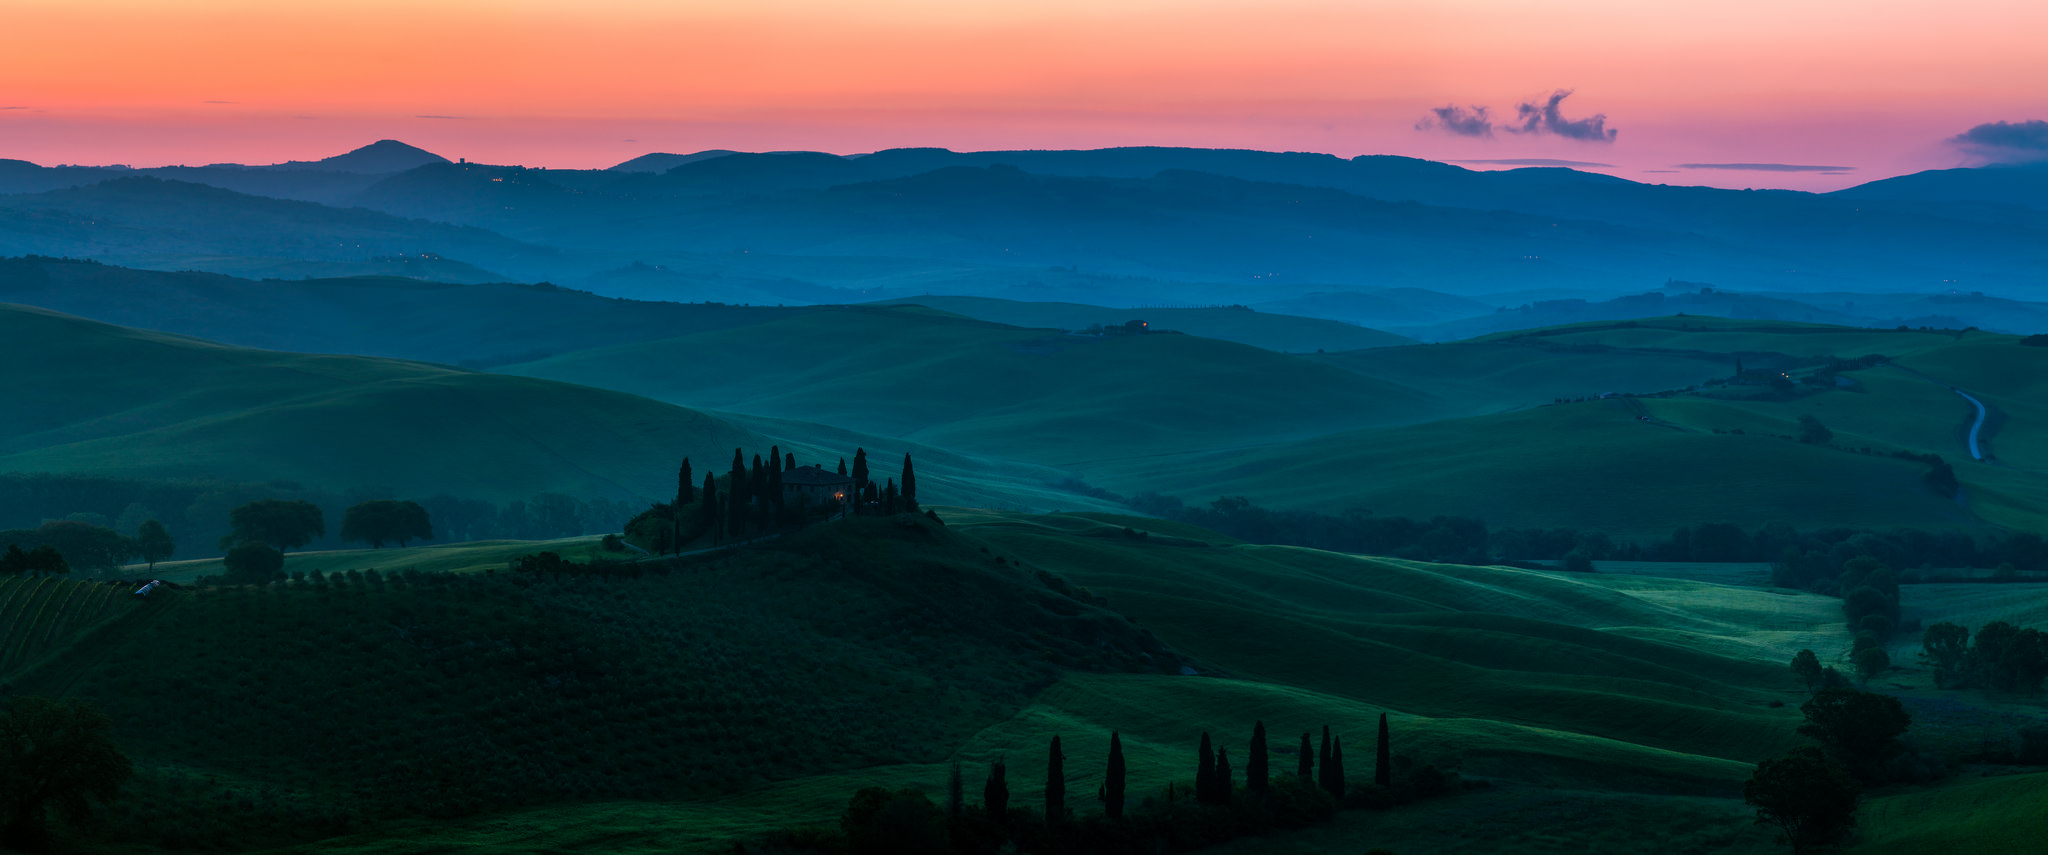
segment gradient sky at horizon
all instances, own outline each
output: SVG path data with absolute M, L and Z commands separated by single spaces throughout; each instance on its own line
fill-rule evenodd
M 556 167 L 604 167 L 650 151 L 806 149 L 850 153 L 921 144 L 960 150 L 1165 145 L 1404 155 L 1451 161 L 1577 161 L 1617 176 L 1661 183 L 1830 189 L 1906 172 L 1983 162 L 1946 140 L 1980 123 L 2048 119 L 2048 5 L 2037 0 L 1640 2 L 1636 0 L 1262 0 L 1158 0 L 993 2 L 765 0 L 743 3 L 502 0 L 8 0 L 9 50 L 0 55 L 0 156 L 44 163 L 192 164 L 316 159 L 391 137 L 455 158 Z M 1418 124 L 1447 106 L 1487 108 L 1494 133 L 1469 137 Z M 1559 89 L 1573 92 L 1535 132 L 1513 132 L 1519 103 L 1539 104 Z M 1699 164 L 1791 165 L 1807 169 L 1699 168 Z M 1586 137 L 1597 114 L 1613 140 Z

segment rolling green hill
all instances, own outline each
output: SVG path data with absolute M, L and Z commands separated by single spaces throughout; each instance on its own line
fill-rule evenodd
M 581 352 L 502 368 L 508 373 L 602 386 L 689 406 L 817 422 L 969 452 L 1058 466 L 1096 459 L 1190 451 L 1304 437 L 1360 425 L 1414 422 L 1431 417 L 1439 405 L 1424 392 L 1269 351 L 1187 335 L 1085 336 L 1014 328 L 912 309 L 846 309 L 808 314 L 752 327 Z
M 972 318 L 1022 327 L 1049 328 L 1076 331 L 1094 326 L 1115 327 L 1134 319 L 1146 321 L 1153 330 L 1169 330 L 1283 352 L 1344 351 L 1408 344 L 1413 340 L 1377 330 L 1329 320 L 1225 307 L 1124 309 L 1059 302 L 1024 302 L 983 297 L 929 296 L 891 300 L 890 304 L 912 304 L 928 306 Z
M 1086 481 L 1126 494 L 1149 489 L 1198 501 L 1240 494 L 1263 506 L 1318 509 L 1330 514 L 1354 506 L 1383 515 L 1426 517 L 1441 514 L 1477 517 L 1497 526 L 1571 526 L 1631 537 L 1666 536 L 1674 526 L 1702 521 L 1734 521 L 1751 528 L 1779 520 L 1802 526 L 1976 527 L 1984 524 L 1970 509 L 1931 493 L 1921 484 L 1924 464 L 1805 445 L 1777 436 L 1703 434 L 1642 420 L 1628 400 L 1608 399 L 1386 429 L 1357 431 L 1253 449 L 1095 463 L 1078 468 Z M 1958 470 L 1967 485 L 1977 474 Z
M 421 281 L 394 275 L 325 279 L 255 280 L 192 272 L 170 273 L 43 258 L 0 259 L 0 299 L 111 323 L 272 350 L 390 357 L 456 364 L 491 364 L 620 343 L 754 324 L 805 310 L 621 300 L 556 287 L 489 281 L 461 284 Z
M 106 325 L 36 309 L 0 307 L 0 386 L 17 403 L 0 431 L 0 470 L 95 473 L 158 478 L 282 479 L 335 488 L 383 485 L 414 496 L 441 491 L 503 500 L 545 491 L 625 499 L 673 493 L 673 461 L 685 455 L 722 460 L 737 446 L 766 448 L 769 440 L 704 415 L 619 393 L 396 360 L 257 351 Z

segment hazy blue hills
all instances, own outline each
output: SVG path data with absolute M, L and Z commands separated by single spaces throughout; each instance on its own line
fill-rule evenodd
M 810 152 L 650 155 L 627 170 L 553 170 L 457 163 L 391 140 L 329 159 L 264 167 L 46 168 L 14 160 L 0 164 L 1 252 L 85 256 L 144 266 L 272 275 L 288 262 L 359 263 L 373 257 L 431 254 L 508 278 L 620 287 L 619 293 L 692 299 L 792 302 L 839 302 L 816 288 L 881 289 L 868 298 L 942 292 L 1001 297 L 1052 270 L 1174 283 L 1186 296 L 1101 282 L 1096 295 L 1060 294 L 1054 299 L 1102 305 L 1268 303 L 1324 292 L 1418 288 L 1464 295 L 1523 293 L 1603 299 L 1678 278 L 1743 291 L 1975 291 L 2031 299 L 2048 277 L 2048 212 L 2015 204 L 2039 170 L 2013 168 L 1925 173 L 1829 195 L 1650 185 L 1571 169 L 1539 168 L 1486 172 L 1408 158 L 1161 148 L 965 153 L 905 148 L 852 157 Z M 1455 317 L 1361 317 L 1355 308 L 1328 316 L 1378 327 L 1442 323 Z M 706 281 L 715 267 L 758 281 L 735 289 Z M 256 196 L 317 201 L 342 210 L 281 208 Z M 1968 186 L 2013 186 L 1986 203 Z M 879 258 L 895 266 L 887 276 L 860 281 Z M 378 221 L 357 207 L 424 223 Z M 760 255 L 802 257 L 804 262 L 757 262 Z
M 2020 206 L 2040 210 L 2048 210 L 2048 164 L 2038 163 L 1925 171 L 1871 182 L 1828 194 L 1834 197 L 1857 200 L 1894 200 L 1916 202 L 1986 202 Z
M 1957 329 L 1975 327 L 1996 332 L 2030 334 L 2048 328 L 2048 304 L 1968 294 L 1745 293 L 1722 290 L 1691 283 L 1675 283 L 1667 289 L 1597 301 L 1566 299 L 1536 301 L 1437 324 L 1397 327 L 1399 333 L 1427 341 L 1450 341 L 1515 330 L 1592 321 L 1610 321 L 1684 313 L 1734 319 L 1784 321 L 1887 328 L 1899 326 Z
M 633 173 L 662 173 L 686 163 L 738 153 L 734 151 L 721 149 L 703 151 L 690 154 L 660 153 L 652 153 L 633 158 L 610 167 L 605 171 Z
M 95 184 L 36 194 L 0 196 L 0 254 L 36 254 L 93 258 L 142 266 L 203 269 L 222 258 L 357 262 L 382 256 L 431 255 L 456 258 L 503 270 L 497 278 L 543 279 L 560 255 L 551 248 L 521 243 L 481 229 L 406 219 L 360 208 L 342 209 L 313 203 L 255 196 L 204 185 L 138 175 Z
M 111 323 L 272 350 L 349 354 L 484 365 L 535 358 L 590 348 L 761 323 L 808 309 L 627 301 L 543 285 L 434 283 L 396 276 L 256 281 L 209 273 L 144 271 L 97 264 L 39 259 L 0 259 L 0 302 L 25 304 Z

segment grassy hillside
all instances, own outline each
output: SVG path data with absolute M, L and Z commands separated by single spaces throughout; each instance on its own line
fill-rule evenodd
M 392 360 L 257 351 L 101 324 L 40 310 L 0 306 L 0 385 L 17 405 L 0 431 L 0 470 L 63 471 L 166 478 L 285 479 L 334 488 L 382 485 L 410 495 L 446 492 L 498 499 L 522 498 L 544 490 L 620 498 L 672 494 L 674 461 L 687 454 L 711 461 L 739 446 L 766 448 L 768 440 L 708 416 L 632 396 L 557 383 Z
M 1411 343 L 1410 338 L 1331 320 L 1233 308 L 1157 308 L 1131 309 L 1056 302 L 1024 302 L 983 297 L 928 296 L 896 299 L 889 303 L 925 305 L 972 318 L 1023 327 L 1084 330 L 1091 326 L 1116 327 L 1135 319 L 1146 321 L 1153 330 L 1168 330 L 1279 351 L 1296 353 L 1376 348 Z
M 1720 354 L 1693 351 L 1554 345 L 1542 340 L 1517 339 L 1504 341 L 1484 340 L 1363 350 L 1317 356 L 1316 360 L 1425 391 L 1456 404 L 1463 413 L 1477 414 L 1548 404 L 1559 398 L 1572 399 L 1622 392 L 1650 392 L 1691 387 L 1710 379 L 1734 374 L 1734 358 Z
M 947 759 L 962 758 L 975 776 L 994 757 L 1011 757 L 1019 801 L 1032 804 L 1031 761 L 1054 733 L 1067 744 L 1070 792 L 1090 791 L 1111 729 L 1121 731 L 1137 798 L 1191 774 L 1193 745 L 1205 730 L 1237 750 L 1255 718 L 1275 729 L 1274 768 L 1291 768 L 1294 734 L 1326 724 L 1362 747 L 1379 712 L 1392 713 L 1398 752 L 1496 780 L 1506 788 L 1596 788 L 1612 797 L 1681 802 L 1701 796 L 1723 811 L 1752 760 L 1788 744 L 1795 713 L 1768 703 L 1797 695 L 1781 663 L 1790 648 L 1841 643 L 1832 600 L 1651 578 L 1584 576 L 1375 560 L 1296 549 L 1236 545 L 1206 532 L 1112 516 L 1032 516 L 943 508 L 944 528 L 923 517 L 853 519 L 741 552 L 635 577 L 524 579 L 499 569 L 512 544 L 460 546 L 483 571 L 424 576 L 395 569 L 425 551 L 359 551 L 383 570 L 343 571 L 343 554 L 293 556 L 321 574 L 265 587 L 166 591 L 76 647 L 62 666 L 17 675 L 15 690 L 89 697 L 111 713 L 142 774 L 111 820 L 114 837 L 230 845 L 352 834 L 302 851 L 406 853 L 485 844 L 521 851 L 717 851 L 728 837 L 835 817 L 854 788 L 879 783 L 942 792 Z
M 157 272 L 94 264 L 38 259 L 0 260 L 0 299 L 118 324 L 264 349 L 417 359 L 452 364 L 491 364 L 613 344 L 758 323 L 801 311 L 796 309 L 624 301 L 547 286 L 514 285 L 498 279 L 424 282 L 411 278 L 439 270 L 388 270 L 393 275 L 304 280 L 294 272 L 281 281 L 257 281 L 210 274 Z
M 1223 495 L 1244 495 L 1260 505 L 1338 511 L 1355 506 L 1390 516 L 1466 515 L 1497 525 L 1596 528 L 1618 536 L 1665 536 L 1674 525 L 1703 521 L 1733 521 L 1752 527 L 1779 520 L 1802 526 L 1981 526 L 1969 509 L 1925 490 L 1921 463 L 1805 445 L 1777 436 L 1700 433 L 1642 420 L 1629 400 L 1609 399 L 1378 430 L 1358 431 L 1254 449 L 1093 464 L 1082 469 L 1087 482 L 1125 493 L 1151 489 L 1203 502 Z
M 1412 422 L 1430 417 L 1437 405 L 1423 392 L 1264 350 L 1187 335 L 1086 336 L 1014 328 L 909 309 L 849 309 L 805 315 L 747 328 L 588 351 L 503 368 L 508 373 L 602 386 L 689 406 L 817 422 L 954 449 L 1052 465 L 1107 458 L 1196 450 L 1302 437 L 1362 425 Z
M 487 568 L 442 576 L 398 572 L 398 550 L 295 556 L 322 576 L 264 587 L 166 591 L 76 642 L 58 663 L 15 676 L 16 691 L 63 691 L 109 708 L 141 774 L 106 826 L 113 839 L 236 847 L 332 836 L 277 851 L 409 855 L 475 847 L 514 852 L 716 852 L 781 826 L 832 822 L 856 788 L 878 785 L 943 793 L 950 759 L 966 764 L 970 794 L 990 760 L 1009 759 L 1014 803 L 1036 804 L 1035 760 L 1055 733 L 1066 744 L 1068 792 L 1091 792 L 1112 729 L 1122 734 L 1135 800 L 1192 777 L 1194 744 L 1208 731 L 1238 759 L 1253 719 L 1272 728 L 1274 769 L 1291 770 L 1296 734 L 1330 724 L 1368 770 L 1371 726 L 1388 712 L 1397 752 L 1493 781 L 1493 789 L 1224 847 L 1224 851 L 1636 851 L 1649 839 L 1675 852 L 1772 852 L 1737 795 L 1755 760 L 1791 746 L 1801 692 L 1783 666 L 1793 650 L 1846 648 L 1837 601 L 1817 596 L 1660 578 L 1438 565 L 1242 544 L 1187 526 L 1102 514 L 1027 515 L 940 507 L 943 527 L 924 517 L 854 519 L 671 570 L 631 576 L 524 579 L 496 568 L 517 544 L 447 548 L 439 566 Z M 2027 803 L 2032 789 L 1969 790 L 1968 782 L 1873 801 L 1865 846 L 2003 839 L 1951 804 L 1998 812 Z
M 2048 799 L 2048 774 L 2034 773 L 1966 781 L 1918 792 L 1873 798 L 1863 810 L 1859 843 L 1845 850 L 1856 855 L 1939 855 L 1961 851 L 1991 855 L 2016 855 L 2038 851 L 2041 841 L 2048 838 L 2048 816 L 2040 808 Z
M 1878 353 L 1893 357 L 1956 343 L 1962 335 L 1951 331 L 1892 330 L 1774 321 L 1756 321 L 1689 315 L 1592 322 L 1512 331 L 1480 337 L 1481 341 L 1537 339 L 1554 346 L 1584 345 L 1729 354 L 1751 353 L 1778 354 L 1804 358 L 1853 358 Z

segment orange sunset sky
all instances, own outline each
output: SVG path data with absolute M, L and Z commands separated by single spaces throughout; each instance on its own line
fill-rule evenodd
M 2035 0 L 1719 0 L 1711 3 L 1626 0 L 1438 0 L 1431 2 L 1284 0 L 950 0 L 703 2 L 490 0 L 5 0 L 6 51 L 0 51 L 0 156 L 44 163 L 264 163 L 329 156 L 381 138 L 397 138 L 453 158 L 559 167 L 603 167 L 652 151 L 808 149 L 847 153 L 921 144 L 959 150 L 1164 145 L 1397 154 L 1452 161 L 1550 159 L 1602 164 L 1594 170 L 1650 182 L 1827 189 L 1921 169 L 1983 162 L 1949 139 L 1981 123 L 2048 119 L 2048 4 Z M 1598 114 L 1613 138 L 1575 139 L 1548 125 L 1517 133 L 1517 104 L 1540 104 L 1560 89 L 1559 119 L 1581 130 Z M 1484 106 L 1493 134 L 1456 135 L 1431 111 L 1455 104 L 1468 119 Z M 1684 167 L 1705 162 L 1848 168 L 1791 171 Z

